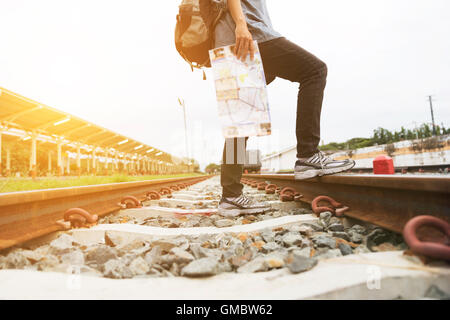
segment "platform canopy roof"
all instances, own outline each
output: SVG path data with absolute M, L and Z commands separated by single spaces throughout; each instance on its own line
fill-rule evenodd
M 113 149 L 121 153 L 128 154 L 136 154 L 168 162 L 177 159 L 166 152 L 123 135 L 104 128 L 72 115 L 37 102 L 0 87 L 0 124 L 5 127 L 22 130 L 29 134 L 34 133 L 52 137 L 56 139 L 63 138 L 71 142 L 80 143 L 91 146 L 106 149 Z

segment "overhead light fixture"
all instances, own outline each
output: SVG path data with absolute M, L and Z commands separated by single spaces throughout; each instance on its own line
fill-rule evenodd
M 32 138 L 29 136 L 25 136 L 27 137 L 23 138 L 23 141 L 26 141 Z
M 59 125 L 67 122 L 70 121 L 70 117 L 67 118 L 54 123 L 54 126 L 58 126 Z
M 162 150 L 161 152 L 159 152 L 155 155 L 158 156 L 162 154 L 163 154 Z
M 154 151 L 154 148 L 149 149 L 151 150 L 146 151 L 146 153 L 150 153 L 150 152 Z
M 144 146 L 142 145 L 135 147 L 134 150 L 137 150 L 142 148 Z
M 128 142 L 128 139 L 126 139 L 118 143 L 118 145 L 121 145 Z

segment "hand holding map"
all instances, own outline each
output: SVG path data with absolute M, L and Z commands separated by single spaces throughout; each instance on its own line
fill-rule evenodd
M 234 54 L 234 46 L 227 46 L 214 49 L 209 51 L 212 68 L 215 82 L 216 93 L 223 134 L 225 138 L 271 135 L 271 127 L 269 110 L 265 77 L 261 58 L 256 40 L 254 41 L 255 53 L 253 62 L 248 55 L 244 62 L 238 60 Z

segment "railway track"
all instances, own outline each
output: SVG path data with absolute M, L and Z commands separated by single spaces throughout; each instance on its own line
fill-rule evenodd
M 4 249 L 53 232 L 66 229 L 60 222 L 64 219 L 64 213 L 70 208 L 81 208 L 90 214 L 101 217 L 122 209 L 124 197 L 129 196 L 136 197 L 140 200 L 144 200 L 151 191 L 159 192 L 163 189 L 174 189 L 183 188 L 206 179 L 210 176 L 197 176 L 193 177 L 174 178 L 133 182 L 113 183 L 109 184 L 64 188 L 8 193 L 0 194 L 0 250 Z
M 443 176 L 411 176 L 359 174 L 326 176 L 302 181 L 295 180 L 293 174 L 270 174 L 264 175 L 252 174 L 243 175 L 243 182 L 256 187 L 260 186 L 264 190 L 267 185 L 274 184 L 280 189 L 290 187 L 301 195 L 297 200 L 311 204 L 316 197 L 323 195 L 331 197 L 349 209 L 344 212 L 345 216 L 372 223 L 395 232 L 401 233 L 406 223 L 415 216 L 422 215 L 432 215 L 450 223 L 450 178 Z
M 449 180 L 418 177 L 398 180 L 383 176 L 346 175 L 325 177 L 309 181 L 295 181 L 291 175 L 244 175 L 245 194 L 268 203 L 272 209 L 258 215 L 224 218 L 216 213 L 221 191 L 218 178 L 209 176 L 151 181 L 55 190 L 24 192 L 22 196 L 0 195 L 0 243 L 4 250 L 0 251 L 0 298 L 30 297 L 61 298 L 216 299 L 267 299 L 340 298 L 363 299 L 418 298 L 442 298 L 450 296 L 450 268 L 443 259 L 424 259 L 410 253 L 400 233 L 409 218 L 426 213 L 449 222 Z M 317 196 L 329 196 L 340 202 L 337 206 L 317 200 Z M 83 208 L 88 214 L 76 211 L 66 211 L 71 208 Z M 435 234 L 432 241 L 443 241 L 442 235 Z M 375 281 L 369 284 L 368 275 Z

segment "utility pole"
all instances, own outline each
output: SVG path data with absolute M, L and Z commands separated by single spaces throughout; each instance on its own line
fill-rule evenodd
M 432 97 L 430 94 L 428 97 L 429 101 L 431 114 L 433 130 L 433 134 L 435 137 L 436 133 L 436 129 L 435 125 L 433 109 L 432 101 Z
M 188 172 L 190 172 L 190 164 L 189 153 L 188 142 L 187 123 L 186 118 L 185 103 L 184 99 L 178 98 L 178 101 L 180 105 L 183 109 L 184 118 L 185 136 L 185 141 L 186 155 L 188 168 Z

